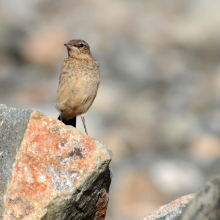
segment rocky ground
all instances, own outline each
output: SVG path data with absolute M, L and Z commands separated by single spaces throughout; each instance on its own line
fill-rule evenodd
M 53 117 L 57 117 L 58 113 L 55 108 L 55 104 L 59 73 L 62 62 L 67 56 L 66 50 L 63 44 L 74 38 L 81 38 L 87 41 L 90 45 L 94 58 L 99 61 L 101 70 L 101 83 L 97 97 L 92 107 L 86 115 L 87 126 L 90 136 L 100 140 L 113 151 L 113 179 L 110 191 L 110 199 L 106 220 L 140 219 L 164 205 L 181 196 L 194 192 L 210 178 L 219 172 L 220 140 L 220 43 L 220 16 L 219 12 L 220 2 L 216 1 L 190 0 L 145 1 L 141 0 L 135 1 L 67 1 L 37 0 L 23 1 L 0 1 L 0 22 L 1 26 L 0 43 L 0 102 L 10 107 L 23 108 L 36 108 Z M 79 118 L 77 128 L 83 131 L 83 127 Z

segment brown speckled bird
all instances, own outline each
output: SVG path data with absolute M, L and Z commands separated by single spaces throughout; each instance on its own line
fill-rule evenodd
M 88 110 L 92 104 L 96 96 L 100 80 L 99 71 L 99 65 L 97 61 L 93 58 L 91 54 L 89 45 L 85 41 L 81 40 L 70 40 L 67 44 L 63 44 L 67 47 L 68 54 L 68 58 L 64 60 L 61 71 L 59 79 L 59 84 L 56 105 L 57 108 L 61 113 L 58 119 L 62 121 L 67 125 L 71 125 L 76 127 L 76 116 L 80 115 L 85 129 L 86 134 L 88 135 L 85 123 L 85 114 Z

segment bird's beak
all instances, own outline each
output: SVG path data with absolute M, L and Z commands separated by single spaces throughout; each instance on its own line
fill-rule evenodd
M 72 46 L 70 44 L 64 44 L 64 47 L 65 45 L 68 49 L 69 48 Z

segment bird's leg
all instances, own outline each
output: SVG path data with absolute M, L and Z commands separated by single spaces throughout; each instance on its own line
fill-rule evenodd
M 88 135 L 88 134 L 85 122 L 85 116 L 86 115 L 82 114 L 80 115 L 82 120 L 85 131 L 86 134 Z

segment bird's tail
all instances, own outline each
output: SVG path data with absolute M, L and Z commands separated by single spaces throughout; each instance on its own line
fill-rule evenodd
M 76 127 L 76 117 L 75 117 L 71 119 L 66 121 L 66 120 L 61 119 L 61 116 L 59 116 L 58 119 L 64 123 L 66 125 L 70 125 L 74 127 Z

